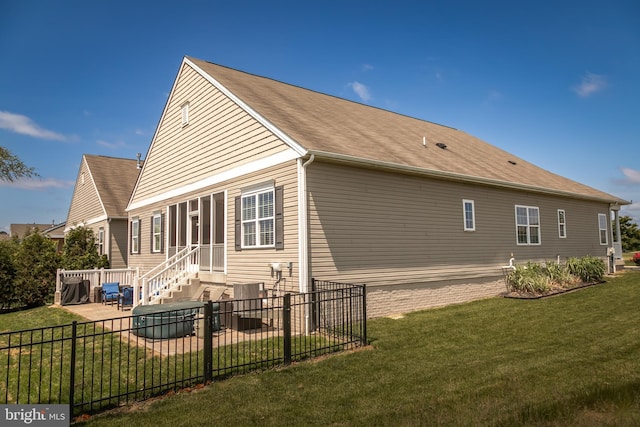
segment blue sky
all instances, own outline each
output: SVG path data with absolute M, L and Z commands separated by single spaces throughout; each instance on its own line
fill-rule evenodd
M 497 1 L 334 2 L 266 1 L 197 1 L 181 2 L 1 0 L 0 5 L 0 143 L 38 171 L 40 178 L 8 184 L 0 182 L 0 230 L 8 231 L 9 223 L 55 223 L 65 221 L 82 153 L 134 158 L 138 152 L 145 155 L 183 57 L 188 55 L 307 88 L 461 129 L 546 169 L 633 202 L 622 212 L 640 221 L 640 8 L 638 0 L 525 2 Z

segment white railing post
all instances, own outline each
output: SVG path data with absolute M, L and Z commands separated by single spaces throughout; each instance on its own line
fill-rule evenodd
M 146 305 L 149 299 L 149 292 L 147 278 L 143 278 L 142 281 L 142 301 L 139 303 L 142 305 Z

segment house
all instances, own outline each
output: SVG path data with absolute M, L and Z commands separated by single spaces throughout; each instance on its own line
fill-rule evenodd
M 311 278 L 368 284 L 368 315 L 377 316 L 494 295 L 504 290 L 502 267 L 513 257 L 517 261 L 562 259 L 590 254 L 605 257 L 609 246 L 621 250 L 611 236 L 612 215 L 627 201 L 545 170 L 459 130 L 290 85 L 186 56 L 181 64 L 127 208 L 129 220 L 129 266 L 146 271 L 192 252 L 191 265 L 201 282 L 225 284 L 261 282 L 278 291 L 308 291 Z
M 97 241 L 99 255 L 107 254 L 111 268 L 125 268 L 127 264 L 128 217 L 125 209 L 140 171 L 141 163 L 137 160 L 85 154 L 82 158 L 66 222 L 65 234 L 76 226 L 85 226 L 93 230 Z
M 27 234 L 35 231 L 36 230 L 40 231 L 43 235 L 48 237 L 55 242 L 57 251 L 61 252 L 64 242 L 64 236 L 61 231 L 64 227 L 65 223 L 64 222 L 57 224 L 53 222 L 50 224 L 10 224 L 10 234 L 6 236 L 16 236 L 19 238 L 24 238 Z

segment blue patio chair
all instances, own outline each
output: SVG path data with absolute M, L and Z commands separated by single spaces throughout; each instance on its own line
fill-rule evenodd
M 124 310 L 125 306 L 133 306 L 133 288 L 129 286 L 125 286 L 127 287 L 123 287 L 122 292 L 118 296 L 117 306 L 118 310 Z
M 109 302 L 114 303 L 112 302 L 117 302 L 120 291 L 119 286 L 119 282 L 111 282 L 107 283 L 102 283 L 102 304 L 106 304 Z

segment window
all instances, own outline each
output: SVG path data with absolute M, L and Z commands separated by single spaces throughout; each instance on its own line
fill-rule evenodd
M 104 253 L 104 228 L 102 227 L 100 227 L 98 231 L 98 253 L 99 255 L 103 255 Z
M 566 220 L 565 211 L 561 209 L 558 209 L 557 214 L 558 212 L 558 228 L 559 238 L 566 238 Z
M 475 219 L 474 200 L 463 200 L 463 211 L 464 231 L 475 231 Z
M 152 221 L 152 228 L 151 232 L 152 236 L 152 252 L 156 253 L 162 251 L 162 216 L 160 212 L 158 212 L 153 214 Z
M 517 244 L 520 245 L 538 245 L 541 243 L 540 234 L 540 225 L 539 208 L 537 207 L 521 206 L 515 205 Z
M 181 113 L 182 127 L 186 126 L 189 122 L 189 103 L 187 102 L 182 105 L 181 109 Z
M 274 221 L 275 223 L 274 208 L 274 188 L 269 189 L 242 196 L 242 247 L 274 247 L 275 232 Z
M 607 219 L 605 214 L 598 214 L 599 232 L 600 244 L 603 245 L 607 245 L 608 243 L 607 223 Z
M 139 218 L 133 218 L 131 222 L 131 253 L 136 254 L 140 253 L 140 222 Z

